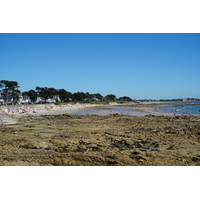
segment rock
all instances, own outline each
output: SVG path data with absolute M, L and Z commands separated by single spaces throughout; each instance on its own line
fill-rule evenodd
M 139 155 L 133 155 L 133 154 L 129 156 L 130 158 L 140 161 L 138 160 L 143 160 L 147 161 L 149 159 L 147 157 Z
M 130 154 L 132 155 L 145 155 L 145 152 L 141 151 L 137 149 Z
M 61 158 L 57 157 L 55 157 L 54 160 L 54 164 L 57 165 L 61 165 L 62 163 L 62 162 Z
M 110 165 L 114 164 L 117 164 L 117 161 L 115 160 L 109 160 L 108 159 L 107 164 L 112 164 Z
M 87 144 L 85 141 L 81 140 L 79 140 L 79 144 L 83 145 Z
M 138 143 L 137 147 L 140 148 L 144 146 L 142 143 Z
M 169 150 L 175 150 L 177 148 L 173 145 L 171 145 L 166 149 Z
M 193 157 L 192 160 L 193 161 L 197 162 L 200 161 L 200 156 L 196 156 L 198 157 Z

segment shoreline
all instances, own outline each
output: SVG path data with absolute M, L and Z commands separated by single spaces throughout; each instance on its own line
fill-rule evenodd
M 13 124 L 17 123 L 18 119 L 22 117 L 30 116 L 33 117 L 37 117 L 43 115 L 55 115 L 70 114 L 85 115 L 90 114 L 90 110 L 92 115 L 93 114 L 98 115 L 103 115 L 116 114 L 116 113 L 124 115 L 125 114 L 136 116 L 153 115 L 162 116 L 172 116 L 179 115 L 181 114 L 177 114 L 165 112 L 161 112 L 157 110 L 157 109 L 165 107 L 172 107 L 172 106 L 168 105 L 152 104 L 145 104 L 145 106 L 140 104 L 120 104 L 112 103 L 108 105 L 98 104 L 80 104 L 78 103 L 73 105 L 69 104 L 64 105 L 44 104 L 30 105 L 10 106 L 1 106 L 0 109 L 0 124 Z M 124 107 L 124 109 L 114 110 L 112 112 L 112 106 L 113 108 L 118 107 Z M 131 107 L 135 107 L 136 108 L 131 108 Z
M 129 115 L 136 116 L 143 116 L 151 114 L 151 115 L 155 115 L 162 116 L 160 115 L 169 116 L 174 116 L 174 114 L 173 113 L 169 113 L 161 112 L 157 111 L 157 108 L 149 107 L 148 108 L 142 107 L 132 109 L 127 107 L 124 109 L 117 110 L 112 109 L 116 107 L 108 106 L 106 107 L 98 107 L 86 110 L 86 111 L 85 113 L 84 110 L 77 112 L 73 113 L 79 115 L 88 115 L 86 114 L 93 115 L 98 115 L 103 116 L 111 114 Z M 89 111 L 88 113 L 87 111 Z M 90 114 L 90 110 L 91 112 Z
M 43 115 L 56 115 L 69 114 L 73 114 L 77 112 L 85 110 L 89 110 L 95 107 L 101 107 L 106 105 L 90 104 L 85 104 L 65 105 L 39 104 L 36 106 L 31 105 L 21 106 L 2 106 L 0 109 L 0 124 L 12 124 L 17 123 L 18 119 L 22 117 L 26 117 L 30 116 L 33 117 L 37 117 Z

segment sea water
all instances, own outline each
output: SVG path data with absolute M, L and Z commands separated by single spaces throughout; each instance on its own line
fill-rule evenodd
M 138 107 L 126 107 L 108 106 L 110 107 L 100 108 L 96 109 L 96 108 L 89 109 L 81 111 L 75 113 L 73 114 L 84 115 L 90 115 L 95 114 L 103 116 L 105 115 L 118 113 L 119 114 L 124 115 L 143 116 L 151 114 L 149 113 L 140 113 L 134 112 L 134 109 L 138 109 Z M 181 104 L 179 103 L 162 103 L 165 105 L 175 105 L 174 107 L 168 107 L 157 109 L 158 112 L 161 112 L 160 116 L 161 115 L 163 115 L 162 113 L 167 113 L 183 115 L 196 115 L 200 116 L 200 105 L 193 105 L 193 103 L 181 103 L 183 105 L 177 106 L 176 105 Z M 103 112 L 101 111 L 106 111 L 107 109 L 107 113 Z M 159 115 L 160 114 L 153 114 L 155 115 Z M 150 110 L 152 109 L 150 108 L 149 108 Z M 154 111 L 154 108 L 153 109 Z
M 172 107 L 161 108 L 156 111 L 163 112 L 172 113 L 184 115 L 200 115 L 200 105 L 194 105 L 191 103 L 187 103 L 186 105 L 186 103 L 180 106 Z M 169 104 L 172 105 L 177 105 L 175 104 Z

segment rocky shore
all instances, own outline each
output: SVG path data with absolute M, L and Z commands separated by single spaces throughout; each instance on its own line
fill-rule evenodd
M 63 115 L 49 115 L 20 117 L 17 124 L 6 125 L 0 124 L 0 165 L 9 166 L 9 165 L 54 166 L 66 166 L 70 165 L 81 166 L 107 166 L 111 165 L 128 166 L 196 166 L 200 165 L 200 117 L 196 116 L 157 116 L 153 115 L 139 116 L 112 114 L 104 116 L 92 115 L 83 116 L 79 115 L 61 114 Z

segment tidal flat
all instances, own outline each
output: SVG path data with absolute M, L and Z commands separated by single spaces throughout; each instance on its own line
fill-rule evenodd
M 115 114 L 110 114 L 105 116 L 93 115 L 77 115 L 64 114 L 60 115 L 49 115 L 20 117 L 17 124 L 7 125 L 0 125 L 0 165 L 3 166 L 200 166 L 200 116 L 157 116 L 153 115 L 139 116 L 135 116 Z

